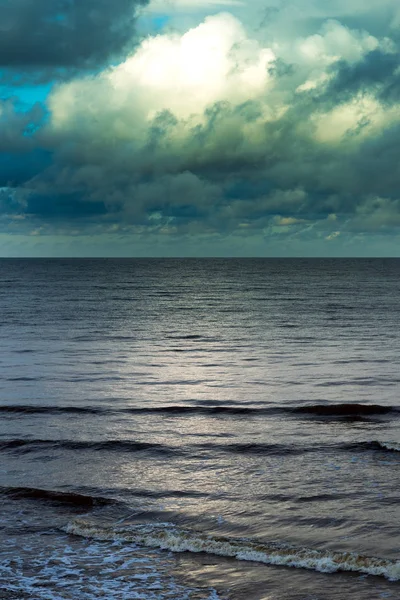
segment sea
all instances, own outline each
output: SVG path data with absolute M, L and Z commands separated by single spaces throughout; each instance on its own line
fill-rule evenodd
M 0 259 L 0 598 L 10 600 L 185 600 L 375 600 L 400 598 L 400 328 L 400 259 Z

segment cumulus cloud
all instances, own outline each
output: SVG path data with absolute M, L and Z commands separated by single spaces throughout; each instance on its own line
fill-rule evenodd
M 254 98 L 265 92 L 269 80 L 268 67 L 275 59 L 274 53 L 268 48 L 261 48 L 257 42 L 248 38 L 240 22 L 227 13 L 205 19 L 203 23 L 183 34 L 160 35 L 144 40 L 135 53 L 117 66 L 107 70 L 98 77 L 89 77 L 59 86 L 50 97 L 49 104 L 52 116 L 52 126 L 54 130 L 69 129 L 72 123 L 79 121 L 87 124 L 86 114 L 92 118 L 111 119 L 107 124 L 115 128 L 114 132 L 121 137 L 136 138 L 142 123 L 146 130 L 149 122 L 163 111 L 168 111 L 180 120 L 200 115 L 218 101 L 228 101 L 235 104 Z

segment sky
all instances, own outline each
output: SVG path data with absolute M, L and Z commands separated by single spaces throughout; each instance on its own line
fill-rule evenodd
M 400 256 L 400 4 L 394 0 L 165 0 L 0 0 L 0 256 Z

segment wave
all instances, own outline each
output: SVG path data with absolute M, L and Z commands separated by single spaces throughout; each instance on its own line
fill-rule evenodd
M 158 406 L 148 407 L 130 407 L 116 408 L 81 406 L 63 406 L 59 407 L 55 406 L 35 405 L 4 405 L 0 407 L 0 413 L 19 414 L 107 414 L 119 413 L 126 414 L 159 414 L 188 415 L 192 414 L 209 415 L 253 415 L 273 413 L 277 410 L 273 408 L 257 408 L 242 406 L 199 406 L 177 405 Z
M 16 450 L 22 452 L 27 452 L 44 449 L 84 450 L 99 451 L 112 451 L 133 452 L 148 451 L 165 454 L 174 454 L 179 452 L 179 448 L 170 447 L 159 444 L 142 442 L 118 440 L 111 440 L 95 442 L 85 441 L 61 440 L 23 439 L 13 439 L 11 440 L 4 440 L 0 441 L 0 451 L 11 451 Z
M 342 403 L 338 404 L 317 404 L 293 407 L 289 406 L 280 407 L 276 406 L 258 407 L 239 405 L 230 406 L 226 405 L 172 405 L 129 407 L 67 406 L 29 405 L 6 405 L 0 406 L 0 413 L 21 415 L 26 414 L 96 414 L 102 415 L 109 414 L 161 414 L 178 416 L 195 415 L 218 416 L 238 416 L 245 415 L 249 417 L 267 415 L 309 415 L 327 417 L 340 417 L 361 418 L 365 416 L 392 414 L 400 414 L 399 407 L 370 404 L 353 404 Z
M 327 573 L 345 571 L 385 577 L 391 581 L 400 580 L 400 561 L 374 557 L 368 557 L 354 553 L 293 547 L 286 544 L 271 542 L 267 543 L 248 539 L 214 536 L 184 529 L 169 525 L 147 524 L 109 527 L 96 524 L 84 519 L 80 518 L 69 523 L 64 529 L 67 533 L 75 535 L 103 540 L 125 541 L 152 548 L 157 548 L 174 552 L 189 552 L 198 553 L 202 552 L 214 555 L 235 558 L 239 560 L 260 562 L 265 564 L 309 569 Z
M 372 443 L 377 446 L 377 448 L 395 452 L 400 452 L 400 443 L 393 442 L 389 442 L 377 441 Z
M 26 499 L 43 501 L 48 501 L 72 505 L 80 507 L 90 507 L 114 504 L 116 501 L 109 499 L 70 492 L 62 492 L 53 490 L 49 490 L 37 488 L 23 487 L 12 487 L 8 488 L 0 488 L 0 495 L 6 496 L 15 499 Z
M 124 452 L 139 452 L 148 451 L 152 453 L 159 453 L 165 455 L 176 455 L 194 453 L 204 451 L 214 453 L 218 452 L 243 454 L 276 455 L 298 454 L 320 450 L 320 446 L 310 447 L 301 447 L 279 444 L 246 443 L 240 444 L 193 444 L 189 446 L 173 447 L 160 444 L 125 440 L 89 441 L 59 440 L 27 439 L 0 440 L 0 451 L 26 453 L 41 450 L 78 450 Z
M 341 403 L 337 404 L 317 404 L 291 408 L 292 413 L 309 414 L 320 416 L 338 416 L 343 417 L 350 416 L 359 416 L 380 415 L 387 414 L 391 412 L 398 412 L 398 408 L 391 406 L 386 406 L 375 404 L 363 404 L 355 403 L 351 404 L 347 403 Z
M 40 405 L 6 405 L 4 406 L 0 406 L 0 413 L 19 414 L 96 414 L 101 414 L 111 412 L 107 409 L 87 407 L 71 406 L 59 407 Z
M 191 406 L 169 405 L 171 406 L 166 406 L 132 409 L 126 409 L 126 412 L 160 413 L 164 414 L 185 415 L 195 414 L 212 416 L 227 415 L 244 415 L 253 416 L 271 414 L 275 413 L 276 409 L 269 407 L 257 408 L 259 407 L 233 406 Z
M 30 382 L 37 381 L 41 378 L 33 377 L 19 376 L 21 377 L 17 377 L 7 378 L 6 381 L 13 382 Z
M 194 444 L 178 447 L 154 443 L 141 442 L 130 440 L 85 441 L 73 440 L 18 439 L 17 439 L 0 440 L 0 452 L 15 452 L 21 454 L 46 450 L 50 451 L 65 450 L 101 452 L 121 452 L 125 453 L 148 452 L 152 455 L 173 456 L 185 455 L 189 458 L 195 458 L 204 452 L 213 454 L 222 453 L 277 456 L 300 455 L 308 453 L 318 453 L 374 451 L 400 451 L 400 445 L 393 442 L 366 441 L 326 444 L 322 446 L 318 444 L 306 446 L 286 444 L 251 443 L 204 443 Z
M 316 446 L 304 447 L 291 445 L 277 444 L 251 443 L 233 444 L 205 444 L 197 446 L 207 450 L 208 449 L 214 452 L 223 452 L 243 454 L 264 455 L 280 455 L 278 456 L 301 454 L 305 452 L 312 452 L 316 450 L 320 450 L 322 448 Z
M 400 444 L 397 444 L 389 442 L 383 442 L 376 440 L 369 441 L 349 442 L 348 443 L 326 446 L 320 450 L 323 451 L 329 448 L 336 448 L 340 450 L 347 451 L 353 451 L 357 452 L 364 451 L 368 452 L 375 451 L 381 452 L 390 451 L 400 451 Z
M 192 447 L 195 449 L 209 450 L 213 452 L 222 452 L 243 454 L 284 456 L 291 455 L 299 455 L 311 453 L 317 453 L 319 454 L 337 452 L 356 452 L 387 451 L 400 451 L 400 445 L 393 442 L 367 441 L 357 441 L 355 442 L 340 442 L 321 445 L 317 444 L 305 446 L 298 445 L 282 444 L 246 443 L 241 444 L 237 443 L 229 444 L 199 444 Z
M 165 337 L 169 339 L 180 340 L 192 340 L 209 339 L 204 336 L 197 334 L 189 334 L 187 335 L 168 335 Z

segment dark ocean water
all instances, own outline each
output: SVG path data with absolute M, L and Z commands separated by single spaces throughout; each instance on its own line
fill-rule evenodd
M 0 260 L 0 599 L 152 599 L 324 600 L 400 598 L 400 472 L 400 338 L 399 325 L 400 260 L 383 259 L 331 260 L 222 260 Z

